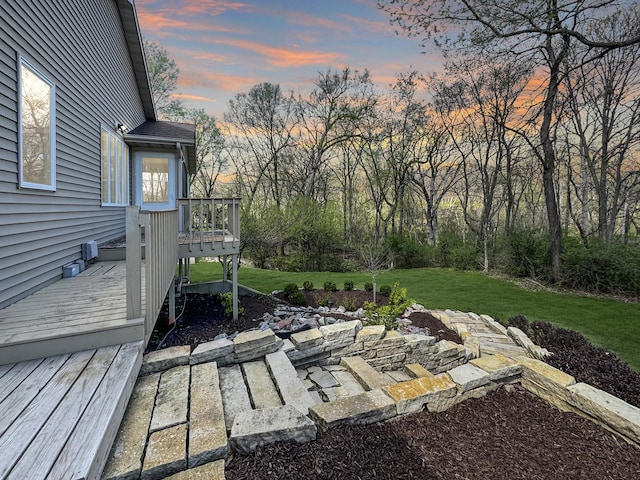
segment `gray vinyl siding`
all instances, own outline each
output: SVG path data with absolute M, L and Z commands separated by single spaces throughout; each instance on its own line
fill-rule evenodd
M 95 239 L 99 244 L 124 234 L 124 207 L 101 207 L 101 188 L 100 129 L 102 124 L 113 129 L 119 121 L 133 128 L 146 120 L 120 18 L 116 0 L 23 0 L 7 2 L 0 0 L 0 308 L 61 277 L 63 265 L 80 258 L 81 244 Z M 56 86 L 56 192 L 18 188 L 18 120 L 17 63 L 20 54 Z

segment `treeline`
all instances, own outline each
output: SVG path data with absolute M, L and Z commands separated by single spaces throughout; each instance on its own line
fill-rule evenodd
M 368 72 L 330 69 L 319 74 L 310 93 L 285 92 L 278 84 L 263 83 L 235 96 L 218 125 L 217 141 L 199 156 L 200 169 L 193 178 L 194 193 L 239 195 L 243 200 L 242 222 L 243 256 L 260 267 L 294 270 L 346 270 L 360 268 L 372 254 L 399 267 L 439 266 L 488 270 L 493 269 L 595 291 L 636 295 L 640 292 L 640 256 L 638 248 L 640 193 L 640 95 L 639 44 L 632 42 L 619 48 L 605 46 L 635 28 L 638 11 L 633 5 L 591 25 L 593 35 L 602 39 L 600 48 L 574 41 L 563 46 L 561 61 L 550 64 L 531 55 L 478 55 L 472 50 L 449 51 L 444 73 L 424 75 L 415 70 L 399 74 L 391 86 L 376 85 Z M 546 53 L 555 53 L 556 43 L 548 43 Z M 219 172 L 226 172 L 226 182 L 220 182 Z

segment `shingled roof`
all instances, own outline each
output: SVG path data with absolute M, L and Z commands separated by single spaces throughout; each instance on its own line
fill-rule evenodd
M 195 124 L 161 121 L 147 121 L 128 132 L 124 137 L 127 144 L 144 148 L 147 147 L 175 147 L 177 143 L 187 148 L 187 158 L 190 171 L 194 172 L 196 167 L 195 144 Z

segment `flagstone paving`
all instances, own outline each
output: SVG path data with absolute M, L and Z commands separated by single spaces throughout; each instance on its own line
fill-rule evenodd
M 402 335 L 395 331 L 386 332 L 381 326 L 362 326 L 359 318 L 293 334 L 290 342 L 284 342 L 269 330 L 247 332 L 231 340 L 218 340 L 198 346 L 188 355 L 183 346 L 148 354 L 102 478 L 106 480 L 207 479 L 224 479 L 224 460 L 232 450 L 246 454 L 261 445 L 282 441 L 303 443 L 315 440 L 318 429 L 338 428 L 346 424 L 367 424 L 422 410 L 441 411 L 469 398 L 479 397 L 506 384 L 518 382 L 534 393 L 564 410 L 574 410 L 619 432 L 629 441 L 640 443 L 640 410 L 586 384 L 576 384 L 574 379 L 541 361 L 549 353 L 533 344 L 521 331 L 507 330 L 488 316 L 452 311 L 429 311 L 464 339 L 464 346 L 420 334 Z

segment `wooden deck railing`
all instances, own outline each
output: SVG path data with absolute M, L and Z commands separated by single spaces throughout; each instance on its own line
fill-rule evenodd
M 240 198 L 190 198 L 177 200 L 182 221 L 181 236 L 181 244 L 188 243 L 190 252 L 195 246 L 201 249 L 208 244 L 213 248 L 217 245 L 223 249 L 227 247 L 238 248 L 240 243 Z
M 173 210 L 146 212 L 141 212 L 139 207 L 127 207 L 126 235 L 127 289 L 127 319 L 142 317 L 142 271 L 141 233 L 144 229 L 145 257 L 145 342 L 148 342 L 150 336 L 169 289 L 173 284 L 178 257 L 178 210 Z

